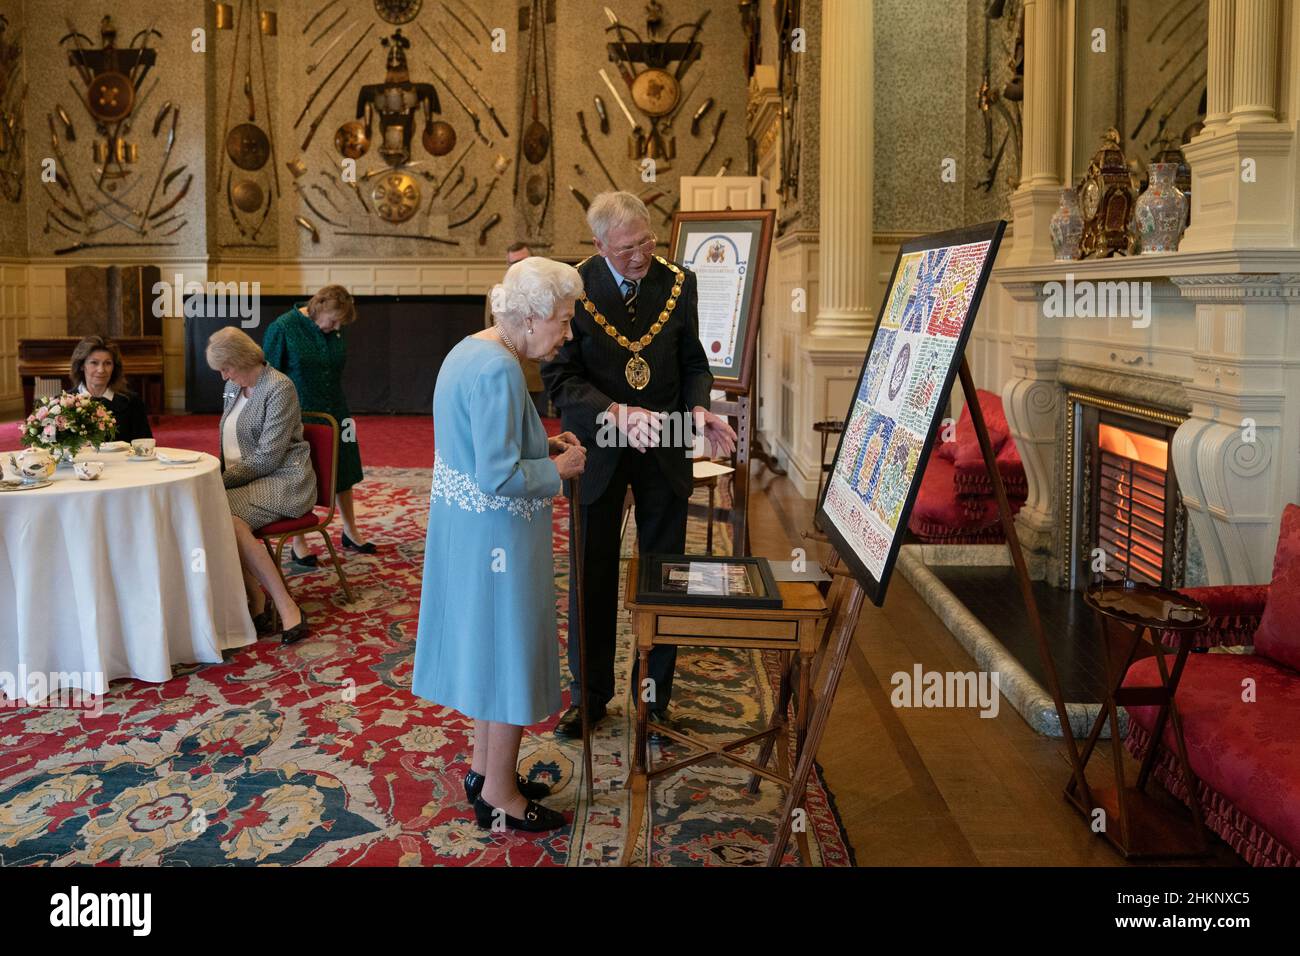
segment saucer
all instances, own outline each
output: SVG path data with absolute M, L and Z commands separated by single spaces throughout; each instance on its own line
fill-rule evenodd
M 98 451 L 100 454 L 115 454 L 130 451 L 130 444 L 126 442 L 108 442 L 100 445 Z
M 53 481 L 49 479 L 45 479 L 38 482 L 24 482 L 20 480 L 10 479 L 5 479 L 0 482 L 0 493 L 14 491 L 19 491 L 43 488 L 52 485 Z
M 157 455 L 149 456 L 137 456 L 133 454 L 124 459 L 127 461 L 134 462 L 144 462 L 157 461 L 158 459 Z
M 198 462 L 200 457 L 198 453 L 190 452 L 164 453 L 159 452 L 156 457 L 159 462 L 166 464 L 193 464 Z

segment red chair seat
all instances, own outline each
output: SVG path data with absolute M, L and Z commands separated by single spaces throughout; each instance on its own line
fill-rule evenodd
M 257 529 L 253 532 L 256 537 L 273 537 L 286 534 L 291 534 L 316 527 L 320 522 L 320 518 L 312 511 L 298 518 L 283 519 Z

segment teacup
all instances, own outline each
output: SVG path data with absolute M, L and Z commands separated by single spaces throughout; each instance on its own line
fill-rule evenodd
M 79 480 L 88 481 L 99 479 L 104 470 L 104 463 L 99 461 L 90 460 L 86 461 L 74 461 L 74 470 Z
M 134 439 L 131 443 L 132 453 L 136 458 L 151 458 L 155 456 L 156 448 L 156 440 L 151 438 Z

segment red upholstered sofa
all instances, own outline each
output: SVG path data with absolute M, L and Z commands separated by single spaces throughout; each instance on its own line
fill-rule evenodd
M 1254 653 L 1193 653 L 1189 657 L 1176 695 L 1191 767 L 1197 778 L 1196 795 L 1207 825 L 1254 866 L 1296 866 L 1300 860 L 1300 507 L 1289 504 L 1284 512 L 1271 585 L 1188 588 L 1183 592 L 1205 604 L 1211 615 L 1209 625 L 1195 636 L 1200 647 L 1254 644 Z M 1150 746 L 1156 707 L 1129 707 L 1129 732 L 1124 742 L 1133 755 L 1142 759 Z M 1172 756 L 1172 728 L 1167 726 L 1153 773 L 1166 788 L 1185 803 L 1190 799 Z M 1124 684 L 1149 685 L 1158 683 L 1154 658 L 1146 658 L 1131 666 Z
M 963 410 L 955 428 L 954 441 L 937 441 L 924 471 L 909 523 L 910 528 L 923 542 L 951 544 L 996 543 L 1004 540 L 991 480 L 986 468 L 967 406 Z M 1027 495 L 1026 477 L 1014 440 L 1011 438 L 1000 396 L 980 389 L 977 394 L 1013 513 L 1019 510 Z

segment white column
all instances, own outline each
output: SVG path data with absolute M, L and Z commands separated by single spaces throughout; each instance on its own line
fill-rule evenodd
M 1049 227 L 1051 218 L 1058 207 L 1062 176 L 1063 143 L 1062 118 L 1065 110 L 1061 56 L 1065 25 L 1060 0 L 1025 0 L 1025 101 L 1020 182 L 1010 201 L 1014 226 L 1012 246 L 999 259 L 1009 265 L 1026 265 L 1052 261 L 1053 255 Z
M 1274 122 L 1277 117 L 1278 51 L 1280 17 L 1277 0 L 1236 0 L 1234 20 L 1231 123 L 1242 124 Z
M 1044 185 L 1059 189 L 1061 182 L 1061 123 L 1059 67 L 1059 50 L 1060 10 L 1057 0 L 1025 0 L 1025 124 L 1021 183 L 1025 185 Z
M 1235 14 L 1235 0 L 1209 0 L 1207 66 L 1207 113 L 1205 123 L 1206 128 L 1219 126 L 1227 122 L 1232 106 L 1233 46 L 1233 29 Z
M 864 337 L 870 334 L 874 320 L 870 291 L 873 220 L 873 0 L 824 0 L 822 6 L 820 139 L 820 300 L 810 334 L 815 336 Z

